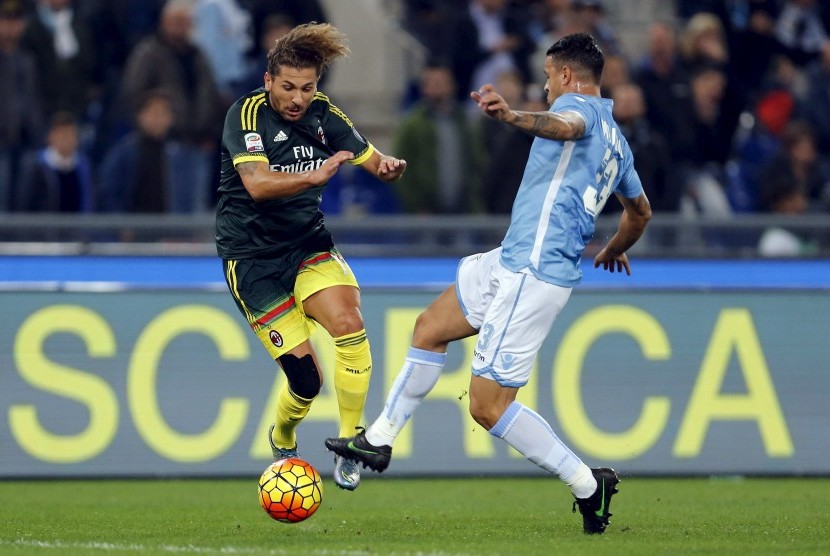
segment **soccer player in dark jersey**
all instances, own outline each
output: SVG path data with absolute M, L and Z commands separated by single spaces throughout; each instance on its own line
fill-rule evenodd
M 288 379 L 279 394 L 275 419 L 269 437 L 275 460 L 297 455 L 296 429 L 323 385 L 320 364 L 309 338 L 318 323 L 334 338 L 335 352 L 334 384 L 340 412 L 340 436 L 352 434 L 362 415 L 372 367 L 370 348 L 360 310 L 360 296 L 357 281 L 325 226 L 320 206 L 325 185 L 345 162 L 358 165 L 383 181 L 395 181 L 405 172 L 406 161 L 382 154 L 357 131 L 348 117 L 317 89 L 318 80 L 333 60 L 349 54 L 345 36 L 329 23 L 300 25 L 278 40 L 268 54 L 264 86 L 240 98 L 228 111 L 223 130 L 221 172 L 216 222 L 217 251 L 223 262 L 226 281 L 240 311 Z M 338 486 L 353 491 L 361 481 L 357 463 L 337 456 L 334 478 Z

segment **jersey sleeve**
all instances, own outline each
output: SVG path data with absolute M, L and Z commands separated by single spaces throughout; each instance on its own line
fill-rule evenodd
M 615 191 L 624 197 L 631 199 L 639 197 L 644 192 L 640 178 L 633 164 L 633 155 L 630 154 L 630 149 L 626 146 L 629 153 L 624 159 L 624 165 L 621 174 L 619 184 Z
M 348 162 L 354 165 L 363 164 L 375 151 L 375 147 L 360 134 L 346 114 L 331 102 L 325 95 L 318 93 L 319 100 L 326 103 L 325 134 L 328 139 L 330 147 L 335 151 L 345 150 L 354 153 L 354 158 Z
M 260 122 L 258 115 L 261 108 L 266 101 L 265 92 L 242 99 L 231 107 L 226 116 L 223 133 L 223 144 L 230 155 L 234 166 L 244 162 L 257 161 L 269 162 L 266 154 L 261 132 L 259 128 Z
M 595 107 L 582 96 L 577 94 L 570 94 L 559 97 L 550 109 L 554 112 L 575 112 L 581 115 L 585 122 L 586 130 L 592 130 L 595 125 L 601 125 L 600 118 Z M 614 191 L 627 198 L 637 198 L 643 191 L 640 178 L 634 167 L 632 154 L 626 142 L 619 172 L 619 180 Z
M 578 95 L 571 94 L 561 96 L 557 99 L 549 110 L 556 113 L 575 112 L 581 116 L 585 122 L 585 130 L 591 130 L 597 119 L 596 113 L 585 99 Z

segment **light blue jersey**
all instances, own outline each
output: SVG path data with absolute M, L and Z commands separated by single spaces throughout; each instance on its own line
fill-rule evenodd
M 584 249 L 595 232 L 595 219 L 612 193 L 617 192 L 628 198 L 637 198 L 643 191 L 639 177 L 634 168 L 631 150 L 612 116 L 612 100 L 570 93 L 560 96 L 549 109 L 553 112 L 578 112 L 585 121 L 586 133 L 576 141 L 558 141 L 536 137 L 531 148 L 521 184 L 513 206 L 510 226 L 502 243 L 501 263 L 514 273 L 527 269 L 543 281 L 566 287 L 573 287 L 581 281 L 580 259 Z

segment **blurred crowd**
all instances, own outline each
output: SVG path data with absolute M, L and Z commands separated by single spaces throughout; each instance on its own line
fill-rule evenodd
M 0 0 L 0 211 L 45 212 L 194 213 L 212 210 L 219 173 L 219 144 L 225 112 L 237 97 L 262 85 L 266 53 L 277 38 L 299 23 L 327 20 L 319 3 L 315 0 Z
M 542 66 L 546 49 L 559 37 L 574 32 L 590 32 L 607 54 L 602 95 L 614 100 L 614 113 L 631 145 L 643 184 L 656 211 L 721 216 L 742 212 L 795 213 L 830 212 L 830 3 L 817 0 L 675 0 L 673 17 L 648 24 L 645 51 L 628 53 L 603 0 L 401 0 L 400 24 L 426 48 L 427 60 L 401 99 L 390 153 L 410 162 L 405 178 L 391 188 L 357 172 L 344 172 L 332 184 L 323 209 L 337 214 L 353 199 L 369 198 L 368 211 L 422 214 L 508 213 L 521 177 L 532 138 L 481 116 L 468 99 L 469 91 L 491 82 L 515 109 L 545 110 Z M 189 213 L 212 210 L 218 177 L 218 146 L 225 109 L 241 94 L 262 84 L 265 53 L 278 37 L 298 23 L 329 20 L 320 2 L 311 0 L 0 0 L 0 211 Z
M 830 5 L 813 0 L 677 0 L 672 20 L 652 22 L 643 32 L 648 34 L 646 51 L 636 56 L 626 53 L 602 0 L 408 0 L 404 23 L 438 61 L 424 70 L 420 85 L 421 97 L 405 116 L 399 129 L 397 155 L 408 159 L 415 169 L 419 160 L 431 160 L 429 167 L 408 173 L 401 182 L 405 210 L 417 212 L 458 212 L 472 208 L 495 213 L 509 212 L 531 140 L 464 110 L 467 91 L 493 82 L 513 106 L 535 111 L 542 107 L 541 72 L 545 51 L 558 37 L 575 32 L 589 32 L 597 38 L 606 55 L 602 95 L 614 100 L 614 113 L 634 151 L 636 165 L 655 211 L 722 216 L 740 212 L 827 212 L 830 207 L 830 48 Z M 449 121 L 455 122 L 455 134 L 439 131 Z M 466 139 L 478 133 L 480 144 Z M 450 91 L 457 91 L 454 105 Z M 470 48 L 475 36 L 478 48 Z M 458 156 L 436 156 L 448 152 Z

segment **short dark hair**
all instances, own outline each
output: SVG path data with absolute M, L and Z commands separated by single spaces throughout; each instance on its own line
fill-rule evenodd
M 781 141 L 786 151 L 792 148 L 803 139 L 816 140 L 814 127 L 808 121 L 801 119 L 790 121 L 785 127 L 781 136 Z
M 27 14 L 25 8 L 20 0 L 3 0 L 0 3 L 0 19 L 18 19 L 25 18 Z
M 566 36 L 560 39 L 547 50 L 546 55 L 551 57 L 556 64 L 572 66 L 577 72 L 589 74 L 597 85 L 600 81 L 604 65 L 604 56 L 601 49 L 593 37 L 586 33 L 579 33 Z
M 137 101 L 135 111 L 136 114 L 140 113 L 152 102 L 159 100 L 166 102 L 172 107 L 174 103 L 174 96 L 171 91 L 165 88 L 154 88 L 156 89 L 151 89 L 144 92 L 140 95 Z
M 74 127 L 78 127 L 78 120 L 74 114 L 68 111 L 57 111 L 49 117 L 49 128 L 53 129 L 70 126 Z

